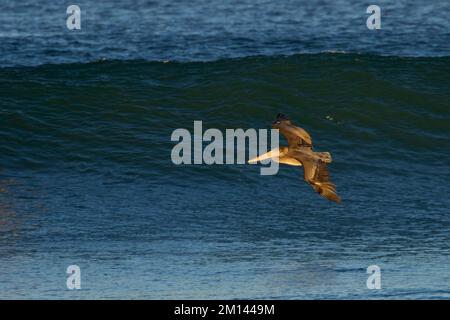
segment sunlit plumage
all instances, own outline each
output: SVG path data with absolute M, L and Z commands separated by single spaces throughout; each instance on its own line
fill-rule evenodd
M 314 152 L 310 135 L 302 128 L 294 126 L 290 119 L 284 115 L 279 113 L 276 119 L 272 124 L 272 128 L 279 130 L 283 136 L 287 139 L 288 147 L 282 147 L 270 151 L 253 159 L 249 160 L 249 163 L 255 163 L 262 160 L 270 158 L 283 164 L 298 166 L 303 166 L 304 172 L 304 180 L 310 184 L 316 192 L 327 199 L 339 203 L 341 202 L 341 198 L 336 194 L 336 186 L 330 180 L 327 164 L 332 162 L 331 156 L 329 152 Z

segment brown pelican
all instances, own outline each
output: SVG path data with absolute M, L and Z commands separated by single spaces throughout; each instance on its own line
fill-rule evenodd
M 258 161 L 271 158 L 279 163 L 297 166 L 303 166 L 304 170 L 304 180 L 310 184 L 319 194 L 329 200 L 341 203 L 341 198 L 337 195 L 335 186 L 330 180 L 327 164 L 332 162 L 330 152 L 314 152 L 312 146 L 312 140 L 309 134 L 302 128 L 294 126 L 290 119 L 284 115 L 279 113 L 276 119 L 272 124 L 272 128 L 279 130 L 283 136 L 287 139 L 288 147 L 282 147 L 275 149 L 248 161 L 250 163 L 255 163 Z

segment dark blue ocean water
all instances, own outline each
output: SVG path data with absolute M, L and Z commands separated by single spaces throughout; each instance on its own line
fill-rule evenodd
M 48 63 L 83 62 L 104 59 L 128 59 L 200 61 L 260 55 L 311 53 L 332 51 L 404 56 L 449 56 L 450 24 L 448 17 L 450 6 L 448 0 L 383 0 L 373 3 L 354 0 L 285 0 L 281 1 L 265 0 L 185 0 L 175 1 L 127 0 L 104 1 L 88 0 L 74 1 L 81 8 L 81 30 L 68 30 L 66 26 L 66 16 L 67 1 L 1 0 L 0 5 L 0 66 L 33 65 Z M 370 4 L 378 4 L 381 10 L 381 29 L 374 31 L 367 28 L 366 21 L 369 16 L 365 11 Z
M 68 31 L 65 26 L 65 2 L 2 1 L 0 5 L 0 260 L 0 298 L 128 299 L 201 298 L 356 299 L 450 298 L 450 183 L 450 76 L 448 1 L 382 1 L 382 30 L 371 31 L 366 28 L 366 6 L 356 1 L 188 1 L 173 2 L 129 1 L 79 1 L 82 12 L 82 31 Z M 276 176 L 261 176 L 257 165 L 175 166 L 171 160 L 171 133 L 178 128 L 193 130 L 193 120 L 202 120 L 204 128 L 268 128 L 277 112 L 284 112 L 311 134 L 316 150 L 332 152 L 331 176 L 344 203 L 338 205 L 322 199 L 302 180 L 302 168 L 282 166 Z M 73 264 L 81 267 L 81 290 L 71 291 L 66 288 L 66 267 Z M 382 290 L 368 290 L 366 267 L 376 264 L 382 269 Z

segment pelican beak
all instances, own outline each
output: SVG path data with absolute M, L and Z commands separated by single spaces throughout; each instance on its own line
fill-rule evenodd
M 279 154 L 279 149 L 275 149 L 270 151 L 255 158 L 249 160 L 248 163 L 249 164 L 254 164 L 260 161 L 267 159 L 276 158 L 276 160 L 278 159 L 280 152 Z

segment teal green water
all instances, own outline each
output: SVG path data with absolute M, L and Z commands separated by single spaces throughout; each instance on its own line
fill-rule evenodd
M 178 62 L 115 61 L 2 68 L 0 74 L 0 291 L 1 298 L 335 298 L 450 298 L 449 252 L 450 234 L 449 202 L 450 102 L 450 57 L 407 58 L 354 54 L 313 54 L 303 55 L 225 59 L 212 62 Z M 171 132 L 178 127 L 193 130 L 193 120 L 202 120 L 204 128 L 269 128 L 276 112 L 284 112 L 311 133 L 317 150 L 330 151 L 333 156 L 330 172 L 344 203 L 339 206 L 322 199 L 303 182 L 301 168 L 281 167 L 278 176 L 260 176 L 258 167 L 249 165 L 177 166 L 171 162 Z M 71 264 L 80 265 L 82 272 L 82 291 L 67 291 L 65 268 Z M 382 291 L 371 291 L 366 288 L 366 268 L 373 263 L 382 268 Z

